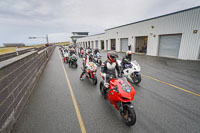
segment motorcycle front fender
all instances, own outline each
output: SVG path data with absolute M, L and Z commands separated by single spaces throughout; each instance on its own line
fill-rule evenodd
M 135 72 L 133 73 L 137 76 L 141 74 L 139 72 Z
M 124 102 L 122 103 L 123 107 L 124 108 L 134 108 L 133 104 L 130 102 Z

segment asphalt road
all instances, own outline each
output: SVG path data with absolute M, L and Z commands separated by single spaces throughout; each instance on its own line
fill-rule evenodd
M 134 85 L 135 91 L 136 91 L 135 98 L 133 102 L 137 117 L 136 124 L 132 127 L 127 127 L 122 121 L 118 111 L 115 110 L 110 103 L 105 100 L 100 96 L 99 87 L 99 82 L 101 79 L 99 72 L 101 71 L 99 67 L 97 76 L 98 80 L 98 84 L 95 86 L 87 79 L 80 81 L 79 77 L 81 73 L 81 66 L 82 62 L 79 57 L 78 63 L 79 65 L 77 69 L 69 68 L 67 64 L 63 64 L 66 71 L 80 111 L 87 133 L 124 133 L 144 133 L 148 132 L 157 133 L 163 132 L 176 133 L 180 132 L 183 133 L 200 133 L 200 85 L 200 62 L 184 61 L 178 61 L 173 59 L 161 58 L 138 55 L 134 55 L 134 57 L 142 67 L 142 82 L 138 85 Z M 77 133 L 81 132 L 79 122 L 74 107 L 69 89 L 62 66 L 58 49 L 56 49 L 49 62 L 26 106 L 16 124 L 13 133 L 65 133 Z M 105 58 L 106 52 L 102 52 Z M 120 57 L 122 57 L 123 53 L 119 53 Z

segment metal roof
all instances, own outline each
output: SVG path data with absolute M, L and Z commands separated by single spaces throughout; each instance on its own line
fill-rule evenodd
M 105 31 L 114 29 L 126 26 L 138 23 L 151 20 L 154 19 L 155 19 L 168 16 L 171 15 L 183 12 L 195 9 L 200 8 L 200 6 L 198 6 L 190 8 L 175 12 L 163 15 L 151 18 L 139 21 L 127 24 L 115 27 L 107 29 Z
M 99 33 L 97 34 L 91 35 L 87 36 L 87 37 L 99 35 L 104 34 L 106 33 Z
M 71 32 L 74 33 L 90 33 L 88 32 Z

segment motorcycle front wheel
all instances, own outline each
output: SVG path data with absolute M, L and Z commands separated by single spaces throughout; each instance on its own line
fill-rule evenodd
M 73 67 L 76 68 L 78 67 L 78 64 L 77 63 L 73 63 Z
M 135 75 L 134 73 L 130 76 L 133 82 L 133 83 L 138 84 L 141 82 L 141 75 Z
M 123 120 L 127 126 L 133 126 L 136 122 L 136 114 L 134 108 L 126 107 L 126 109 L 125 107 L 121 113 L 120 111 L 120 114 Z
M 92 81 L 95 86 L 97 83 L 97 79 L 96 75 L 93 75 L 93 77 Z
M 104 85 L 104 81 L 101 81 L 100 84 L 100 91 L 101 95 L 105 97 L 105 92 Z
M 99 65 L 100 67 L 102 65 L 102 61 L 100 59 L 98 63 Z
M 69 61 L 68 57 L 67 59 L 66 57 L 66 63 L 70 62 Z
M 69 67 L 71 67 L 71 61 L 67 62 L 69 63 Z

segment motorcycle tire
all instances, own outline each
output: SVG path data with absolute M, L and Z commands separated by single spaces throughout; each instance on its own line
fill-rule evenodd
M 97 79 L 96 75 L 93 75 L 93 77 L 92 81 L 95 86 L 97 83 Z
M 101 81 L 100 84 L 100 92 L 103 97 L 105 97 L 104 82 L 105 81 Z
M 102 61 L 100 59 L 99 65 L 101 66 L 102 65 Z
M 138 76 L 134 76 L 132 79 L 135 84 L 139 84 L 141 81 L 141 75 L 136 75 Z
M 78 64 L 76 62 L 73 66 L 75 67 L 73 68 L 77 68 L 78 66 Z
M 133 126 L 136 122 L 136 114 L 134 108 L 127 107 L 123 109 L 123 112 L 120 112 L 120 114 L 123 120 L 127 126 Z M 126 116 L 128 115 L 128 116 L 126 119 L 125 116 Z

